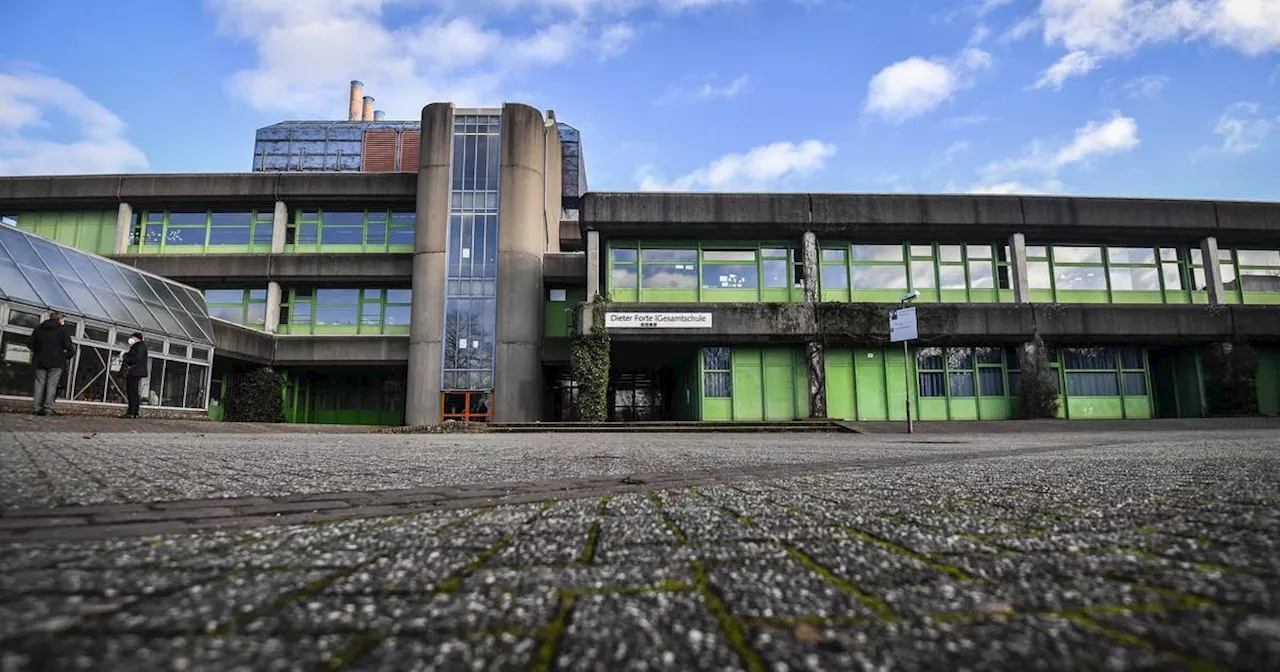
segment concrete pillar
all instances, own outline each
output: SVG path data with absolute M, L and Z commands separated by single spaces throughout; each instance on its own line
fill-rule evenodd
M 269 333 L 276 333 L 279 329 L 279 324 L 280 310 L 282 298 L 282 289 L 279 283 L 275 281 L 269 281 L 267 288 L 265 331 Z
M 440 422 L 440 393 L 444 320 L 444 302 L 447 256 L 447 235 L 451 171 L 453 108 L 449 103 L 434 103 L 423 108 L 416 199 L 415 248 L 413 264 L 410 345 L 407 374 L 406 425 L 434 424 Z
M 133 210 L 131 204 L 124 202 L 120 202 L 118 209 L 116 235 L 114 245 L 113 253 L 117 255 L 126 254 L 130 241 L 129 239 L 132 226 L 133 214 Z
M 806 343 L 806 360 L 808 383 L 810 418 L 827 418 L 825 378 L 825 344 L 820 333 Z M 814 310 L 816 319 L 816 305 L 819 300 L 819 288 L 820 266 L 816 235 L 810 231 L 805 231 L 802 237 L 802 254 L 804 273 L 804 288 L 807 305 Z
M 1015 303 L 1031 303 L 1025 236 L 1021 232 L 1010 235 L 1009 244 L 1009 266 L 1010 282 L 1013 290 Z
M 272 236 L 271 243 L 271 254 L 282 254 L 285 250 L 288 220 L 288 210 L 284 201 L 276 201 L 274 206 Z
M 555 206 L 558 220 L 558 203 L 549 203 L 546 181 L 557 176 L 544 171 L 550 151 L 559 158 L 559 141 L 554 128 L 545 126 L 542 115 L 534 108 L 518 104 L 508 104 L 503 107 L 500 170 L 500 214 L 498 252 L 497 347 L 495 366 L 494 421 L 499 422 L 528 422 L 540 419 L 543 394 L 541 351 L 545 298 L 543 294 L 542 265 L 544 251 L 548 249 L 547 224 L 550 209 Z M 558 194 L 561 186 L 555 184 L 554 191 Z
M 1215 237 L 1206 237 L 1201 242 L 1200 248 L 1203 260 L 1203 265 L 1207 288 L 1209 305 L 1225 305 L 1225 293 L 1221 270 L 1218 245 Z
M 807 302 L 816 303 L 819 298 L 819 288 L 820 266 L 816 236 L 813 232 L 805 231 L 802 238 L 802 260 L 804 271 L 804 289 Z
M 601 268 L 600 245 L 599 232 L 590 229 L 586 234 L 586 241 L 585 248 L 587 272 L 586 285 L 586 294 L 588 302 L 593 301 L 597 296 L 602 294 L 601 282 L 602 276 Z

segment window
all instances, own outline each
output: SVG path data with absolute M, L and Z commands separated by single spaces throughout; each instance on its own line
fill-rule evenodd
M 667 290 L 692 289 L 697 288 L 697 263 L 698 251 L 694 249 L 642 249 L 641 254 L 641 289 L 663 289 Z
M 362 212 L 322 212 L 320 219 L 320 243 L 324 245 L 359 245 L 363 243 L 364 225 L 364 217 Z
M 1103 263 L 1102 247 L 1053 246 L 1052 251 L 1055 287 L 1058 291 L 1073 290 L 1089 291 L 1094 290 L 1107 291 L 1107 279 Z
M 638 257 L 636 249 L 626 248 L 611 248 L 610 253 L 610 287 L 618 289 L 633 289 L 638 287 Z
M 395 246 L 409 246 L 414 245 L 416 221 L 416 211 L 390 211 L 390 226 L 388 234 L 388 244 Z
M 251 238 L 251 230 L 253 219 L 253 213 L 249 212 L 232 213 L 226 212 L 215 212 L 211 214 L 208 244 L 213 245 L 249 245 Z
M 274 211 L 258 211 L 254 214 L 253 223 L 253 231 L 252 242 L 254 245 L 267 246 L 272 243 L 274 230 Z
M 204 295 L 208 313 L 213 317 L 247 326 L 261 328 L 265 326 L 266 316 L 266 289 L 212 289 L 205 291 Z
M 165 230 L 164 239 L 164 244 L 171 247 L 192 246 L 202 246 L 206 244 L 207 224 L 207 212 L 169 212 L 168 217 L 168 225 Z
M 1239 287 L 1244 293 L 1259 292 L 1280 292 L 1280 251 L 1274 250 L 1237 250 L 1237 261 L 1239 268 Z
M 731 359 L 731 349 L 726 347 L 712 347 L 703 349 L 703 374 L 704 396 L 710 398 L 730 398 L 732 394 Z
M 905 290 L 909 287 L 907 267 L 904 255 L 904 246 L 900 244 L 891 245 L 881 244 L 860 244 L 852 246 L 852 257 L 853 263 L 850 273 L 850 286 L 855 290 Z
M 767 289 L 784 289 L 790 287 L 790 273 L 789 250 L 782 248 L 767 248 L 761 250 L 761 264 L 763 280 L 763 287 Z
M 1152 248 L 1112 247 L 1107 249 L 1107 254 L 1110 265 L 1110 282 L 1112 291 L 1159 291 L 1161 287 L 1160 270 L 1157 259 L 1157 250 Z
M 1066 374 L 1068 394 L 1076 396 L 1118 396 L 1122 394 L 1130 396 L 1145 396 L 1147 392 L 1145 355 L 1139 348 L 1077 347 L 1062 349 L 1063 364 Z
M 567 291 L 564 289 L 549 289 L 549 302 L 565 302 L 567 299 Z
M 918 391 L 921 398 L 938 398 L 946 396 L 944 384 L 945 374 L 943 360 L 943 352 L 941 348 L 930 347 L 917 349 Z
M 1004 354 L 1002 348 L 990 347 L 975 348 L 975 358 L 977 366 L 979 389 L 979 395 L 986 397 L 999 397 L 1005 395 L 1003 362 Z
M 759 282 L 759 270 L 756 250 L 703 250 L 702 255 L 702 287 L 709 289 L 757 289 Z

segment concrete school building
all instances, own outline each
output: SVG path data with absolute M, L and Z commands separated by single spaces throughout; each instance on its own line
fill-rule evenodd
M 1208 355 L 1217 344 L 1248 345 L 1258 413 L 1280 415 L 1280 203 L 957 195 L 604 193 L 587 191 L 581 139 L 575 129 L 523 104 L 468 110 L 445 103 L 427 105 L 419 122 L 389 121 L 361 104 L 354 86 L 349 120 L 285 122 L 258 130 L 251 173 L 0 177 L 0 216 L 27 240 L 167 284 L 176 299 L 198 291 L 205 305 L 182 308 L 212 333 L 202 340 L 163 321 L 59 299 L 29 278 L 52 277 L 94 288 L 119 284 L 25 251 L 0 253 L 0 315 L 5 343 L 15 343 L 54 307 L 70 313 L 82 351 L 72 363 L 73 381 L 119 349 L 112 335 L 137 326 L 160 346 L 161 358 L 185 363 L 183 379 L 152 376 L 152 407 L 218 410 L 245 371 L 266 365 L 283 373 L 286 416 L 292 422 L 412 425 L 454 420 L 511 422 L 576 420 L 578 388 L 570 367 L 571 339 L 585 323 L 587 297 L 601 296 L 611 345 L 609 411 L 611 420 L 790 420 L 818 415 L 853 420 L 904 419 L 907 395 L 919 420 L 1010 418 L 1019 387 L 1018 347 L 1040 335 L 1058 378 L 1063 418 L 1200 417 L 1212 412 L 1218 370 Z M 888 341 L 888 313 L 907 292 L 918 292 L 919 338 L 904 351 Z M 0 363 L 0 395 L 29 398 L 21 351 Z M 71 403 L 117 403 L 108 385 L 66 390 Z

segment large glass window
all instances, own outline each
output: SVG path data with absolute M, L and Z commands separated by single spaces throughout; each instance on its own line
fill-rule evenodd
M 731 349 L 727 347 L 711 347 L 703 349 L 703 396 L 710 398 L 730 398 L 732 394 Z
M 697 287 L 697 263 L 698 251 L 694 249 L 652 249 L 646 248 L 641 250 L 641 289 L 690 289 Z
M 757 250 L 702 250 L 702 287 L 709 289 L 757 289 L 759 282 L 759 263 L 757 257 Z
M 1071 396 L 1120 396 L 1122 388 L 1126 396 L 1145 396 L 1147 392 L 1145 361 L 1144 353 L 1138 348 L 1074 347 L 1062 349 L 1063 366 L 1067 383 L 1067 393 Z
M 1246 295 L 1250 293 L 1280 293 L 1280 251 L 1274 250 L 1241 249 L 1237 250 L 1238 278 L 1238 284 L 1240 288 Z
M 925 347 L 917 350 L 916 357 L 919 396 L 923 398 L 958 397 L 1006 397 L 1005 383 L 1004 350 L 996 347 L 957 347 L 949 348 Z
M 251 327 L 264 328 L 266 319 L 266 289 L 211 289 L 204 292 L 205 300 L 210 316 Z
M 1107 290 L 1107 279 L 1103 262 L 1102 247 L 1067 246 L 1052 246 L 1055 286 L 1058 291 L 1071 290 Z

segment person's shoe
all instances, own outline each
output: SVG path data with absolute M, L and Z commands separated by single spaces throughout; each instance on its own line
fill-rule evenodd
M 61 416 L 62 414 L 53 409 L 46 409 L 46 414 L 52 416 Z
M 42 410 L 36 412 L 35 414 L 39 416 L 47 416 L 51 412 L 46 409 L 42 409 Z

